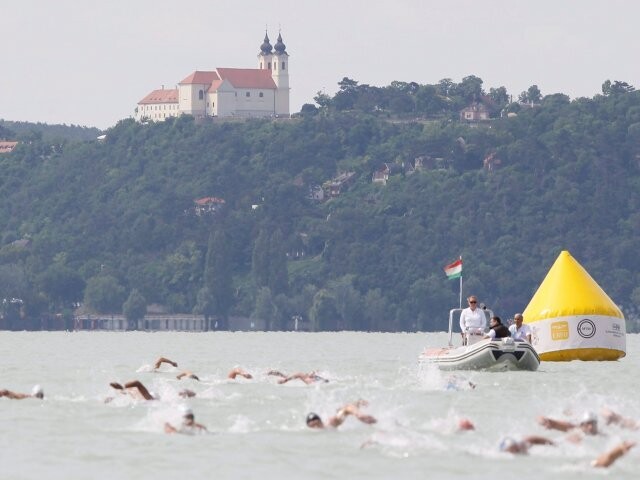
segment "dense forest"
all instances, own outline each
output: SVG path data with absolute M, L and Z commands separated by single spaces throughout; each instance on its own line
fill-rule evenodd
M 561 250 L 569 250 L 625 313 L 628 330 L 637 331 L 640 299 L 640 103 L 640 93 L 624 81 L 604 82 L 601 95 L 571 100 L 564 94 L 543 95 L 535 84 L 515 99 L 502 86 L 485 91 L 480 78 L 470 75 L 457 84 L 446 78 L 435 85 L 395 82 L 386 87 L 372 87 L 344 77 L 333 98 L 321 92 L 290 119 L 204 120 L 186 116 L 146 125 L 125 119 L 105 132 L 78 127 L 31 125 L 0 121 L 0 140 L 20 140 L 13 152 L 0 154 L 0 296 L 3 316 L 14 326 L 47 315 L 73 316 L 74 309 L 139 318 L 151 303 L 173 313 L 193 313 L 217 320 L 222 329 L 230 315 L 263 319 L 268 330 L 289 329 L 295 317 L 314 330 L 430 331 L 446 329 L 447 311 L 458 304 L 458 282 L 446 280 L 442 267 L 463 255 L 464 294 L 474 293 L 503 318 L 523 310 Z M 464 121 L 459 112 L 468 105 L 486 110 L 489 120 Z

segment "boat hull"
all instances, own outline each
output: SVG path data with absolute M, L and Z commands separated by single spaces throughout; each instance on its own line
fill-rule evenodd
M 536 351 L 528 342 L 520 341 L 514 341 L 510 339 L 484 340 L 469 346 L 454 348 L 426 349 L 419 357 L 419 363 L 424 364 L 436 364 L 441 370 L 486 370 L 491 371 L 522 370 L 535 371 L 539 367 L 540 359 Z

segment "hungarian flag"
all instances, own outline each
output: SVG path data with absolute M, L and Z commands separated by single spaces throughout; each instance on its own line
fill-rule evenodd
M 448 278 L 449 279 L 454 279 L 462 277 L 462 259 L 458 259 L 458 260 L 444 267 L 444 271 Z

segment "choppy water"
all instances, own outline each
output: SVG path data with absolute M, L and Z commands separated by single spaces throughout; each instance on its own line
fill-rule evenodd
M 586 410 L 598 411 L 603 405 L 640 420 L 639 335 L 627 336 L 627 357 L 618 362 L 543 363 L 537 372 L 479 372 L 456 374 L 463 388 L 467 379 L 477 384 L 477 388 L 447 389 L 449 374 L 433 369 L 419 369 L 416 357 L 423 347 L 445 345 L 446 334 L 290 333 L 214 333 L 0 332 L 0 388 L 28 393 L 36 382 L 43 386 L 46 399 L 9 400 L 0 397 L 0 479 L 107 479 L 240 478 L 244 479 L 413 478 L 545 478 L 636 478 L 640 465 L 640 445 L 607 470 L 594 470 L 588 463 L 601 452 L 624 440 L 640 440 L 640 432 L 602 425 L 604 435 L 588 438 L 577 446 L 565 440 L 566 434 L 544 431 L 534 420 L 541 414 L 574 421 Z M 376 425 L 365 425 L 350 417 L 337 431 L 312 431 L 305 426 L 304 419 L 309 410 L 328 417 L 344 402 L 365 398 L 371 403 L 365 410 L 379 419 Z M 556 447 L 534 447 L 528 456 L 515 456 L 497 451 L 503 436 L 519 437 L 529 434 L 543 434 L 559 442 Z M 181 405 L 188 404 L 213 434 L 192 436 L 163 434 L 164 421 L 179 423 Z M 137 402 L 124 395 L 105 405 L 104 399 L 113 394 L 109 381 L 125 382 L 137 378 L 163 398 L 156 402 Z M 331 382 L 309 386 L 297 381 L 278 386 L 276 377 L 265 376 L 270 368 L 288 372 L 315 370 Z M 255 380 L 226 380 L 227 371 L 238 364 L 254 374 Z M 149 367 L 160 354 L 179 362 L 178 370 L 164 365 L 161 373 L 149 372 Z M 462 417 L 468 417 L 476 424 L 476 431 L 456 432 L 456 421 Z M 199 375 L 201 381 L 175 379 L 175 373 L 187 368 Z M 185 401 L 176 394 L 184 386 L 197 392 L 197 397 Z

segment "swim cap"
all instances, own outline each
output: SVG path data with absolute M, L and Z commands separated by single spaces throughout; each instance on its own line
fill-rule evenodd
M 597 424 L 597 415 L 592 412 L 588 411 L 586 412 L 585 412 L 582 418 L 580 423 L 582 424 L 589 423 Z
M 510 437 L 505 437 L 500 443 L 499 447 L 500 451 L 508 451 L 517 445 L 517 443 L 514 439 Z
M 191 408 L 187 406 L 182 406 L 180 410 L 181 410 L 181 412 L 184 417 L 189 416 L 193 416 L 193 412 Z
M 35 396 L 43 396 L 43 390 L 41 386 L 39 385 L 35 385 L 32 390 L 32 395 Z
M 312 412 L 308 414 L 306 418 L 306 423 L 308 424 L 311 422 L 317 421 L 321 420 L 318 414 Z

